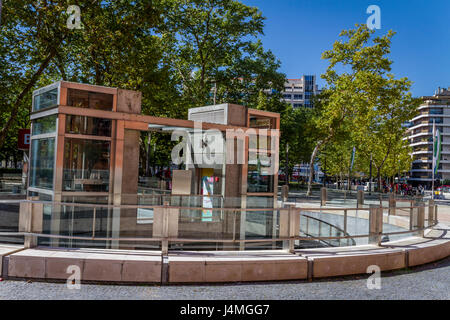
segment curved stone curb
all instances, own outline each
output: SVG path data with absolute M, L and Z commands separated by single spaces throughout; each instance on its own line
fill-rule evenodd
M 82 281 L 138 283 L 207 283 L 242 282 L 290 280 L 299 280 L 358 274 L 366 274 L 368 266 L 375 265 L 382 271 L 395 270 L 432 262 L 450 256 L 450 227 L 439 225 L 428 233 L 425 238 L 415 237 L 385 243 L 380 247 L 374 245 L 296 250 L 294 255 L 281 250 L 265 251 L 201 251 L 190 251 L 170 252 L 168 256 L 162 257 L 160 251 L 105 250 L 93 249 L 56 249 L 42 248 L 26 249 L 16 252 L 17 248 L 9 254 L 2 255 L 3 265 L 7 267 L 7 277 L 18 278 L 30 278 L 50 280 L 65 280 L 71 275 L 65 271 L 73 264 L 80 268 Z

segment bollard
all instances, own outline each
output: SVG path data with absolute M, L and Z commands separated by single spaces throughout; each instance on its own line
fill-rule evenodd
M 409 230 L 413 230 L 414 222 L 413 224 L 414 218 L 414 209 L 416 208 L 413 208 L 414 204 L 411 200 L 410 204 L 409 221 Z
M 289 241 L 289 251 L 290 253 L 294 253 L 295 245 L 295 241 L 294 237 L 298 237 L 300 230 L 300 211 L 295 208 L 295 206 L 290 206 L 289 209 L 289 235 L 291 239 Z
M 381 239 L 383 220 L 383 214 L 382 207 L 377 206 L 372 204 L 369 213 L 369 244 L 375 244 L 380 245 L 381 243 Z
M 42 233 L 43 227 L 43 204 L 39 203 L 21 202 L 19 212 L 19 232 L 33 233 L 34 232 L 38 233 Z M 38 240 L 36 236 L 28 235 L 24 235 L 24 248 L 32 248 L 37 246 Z M 38 200 L 35 196 L 29 200 Z
M 425 206 L 423 206 L 421 205 L 418 209 L 417 224 L 417 228 L 420 229 L 419 234 L 420 237 L 424 237 L 425 216 Z
M 434 224 L 434 200 L 430 199 L 429 201 L 428 210 L 428 226 Z
M 396 215 L 396 202 L 394 194 L 391 193 L 389 196 L 389 207 L 388 211 L 389 215 Z
M 357 195 L 357 208 L 359 208 L 363 206 L 364 204 L 364 191 L 362 190 L 358 190 Z
M 325 206 L 327 201 L 327 189 L 324 187 L 322 187 L 321 190 L 321 206 Z
M 438 221 L 438 206 L 439 205 L 435 204 L 434 209 L 435 209 L 434 214 L 434 223 L 437 223 Z
M 153 236 L 162 238 L 161 243 L 161 247 L 162 255 L 167 255 L 169 247 L 169 238 L 178 238 L 178 233 L 179 209 L 169 207 L 169 202 L 164 201 L 164 207 L 155 208 L 154 211 Z
M 296 209 L 294 205 L 288 205 L 288 211 L 280 214 L 280 229 L 279 233 L 280 237 L 286 238 L 287 237 L 291 239 L 283 241 L 283 249 L 291 253 L 294 253 L 295 237 L 299 236 L 300 226 L 300 213 L 298 209 Z
M 289 187 L 288 185 L 284 185 L 283 184 L 281 193 L 282 197 L 282 201 L 284 202 L 287 202 L 288 201 L 289 191 Z

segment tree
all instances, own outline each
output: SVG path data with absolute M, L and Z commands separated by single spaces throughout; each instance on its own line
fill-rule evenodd
M 180 93 L 180 103 L 185 105 L 184 110 L 193 106 L 200 106 L 214 103 L 214 94 L 217 103 L 224 102 L 242 104 L 247 106 L 256 107 L 259 91 L 273 89 L 280 93 L 284 85 L 285 75 L 278 72 L 280 63 L 270 51 L 264 51 L 260 41 L 256 41 L 256 37 L 263 34 L 264 19 L 258 8 L 247 6 L 235 0 L 196 0 L 192 1 L 178 0 L 164 0 L 160 2 L 163 8 L 163 21 L 157 29 L 162 38 L 163 48 L 163 64 L 169 68 Z
M 394 75 L 390 73 L 392 61 L 386 57 L 390 52 L 390 45 L 394 32 L 390 31 L 384 36 L 373 37 L 375 30 L 369 30 L 366 25 L 357 25 L 355 29 L 345 30 L 339 35 L 347 41 L 335 41 L 333 49 L 324 52 L 321 58 L 329 60 L 329 65 L 325 73 L 322 77 L 327 83 L 321 103 L 323 112 L 315 119 L 316 128 L 319 134 L 310 162 L 311 170 L 317 154 L 322 147 L 337 137 L 341 131 L 349 131 L 358 151 L 367 153 L 372 148 L 372 154 L 380 155 L 380 160 L 377 164 L 378 173 L 380 173 L 386 158 L 391 153 L 394 142 L 401 138 L 403 130 L 402 123 L 412 118 L 418 105 L 418 101 L 412 98 L 409 90 L 411 83 L 407 78 L 395 79 Z M 312 171 L 309 178 L 308 193 L 311 194 Z
M 0 67 L 0 103 L 2 110 L 0 137 L 0 148 L 17 120 L 18 115 L 22 114 L 21 108 L 31 111 L 31 93 L 34 88 L 45 85 L 60 79 L 112 86 L 119 84 L 123 87 L 131 87 L 135 88 L 144 83 L 143 79 L 154 71 L 158 60 L 152 41 L 155 37 L 147 32 L 158 16 L 146 0 L 140 0 L 131 2 L 123 0 L 117 1 L 82 0 L 77 3 L 81 9 L 82 30 L 72 30 L 67 27 L 68 12 L 66 12 L 68 6 L 67 1 L 34 1 L 18 0 L 5 3 L 3 24 L 0 28 L 0 59 L 4 62 Z M 155 56 L 156 62 L 150 58 Z

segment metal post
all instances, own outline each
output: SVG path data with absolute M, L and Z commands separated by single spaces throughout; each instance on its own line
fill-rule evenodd
M 289 186 L 287 185 L 283 185 L 282 188 L 282 200 L 283 202 L 287 202 L 288 200 L 289 190 Z
M 347 209 L 345 209 L 344 212 L 344 236 L 347 236 Z M 349 245 L 349 240 L 351 239 L 347 238 L 347 245 Z
M 382 207 L 381 207 L 374 205 L 370 207 L 369 216 L 369 244 L 375 244 L 380 245 L 381 243 L 381 238 L 383 219 L 383 214 Z
M 364 204 L 364 191 L 362 190 L 358 190 L 357 195 L 357 207 L 359 208 L 363 206 Z
M 289 206 L 289 212 L 288 210 L 289 216 L 289 235 L 290 239 L 289 240 L 289 251 L 290 253 L 294 253 L 295 245 L 295 241 L 294 237 L 296 237 L 299 232 L 299 223 L 297 223 L 297 221 L 299 222 L 299 215 L 297 215 L 297 211 L 295 207 L 293 206 Z
M 436 203 L 434 207 L 435 208 L 434 217 L 434 223 L 437 223 L 438 221 L 438 206 Z
M 96 207 L 94 207 L 93 210 L 94 210 L 93 213 L 92 231 L 92 238 L 95 238 L 96 224 Z
M 285 175 L 286 183 L 285 183 L 288 187 L 289 183 L 289 143 L 287 143 L 286 146 L 286 158 L 285 171 Z
M 435 212 L 434 205 L 434 200 L 430 199 L 432 200 L 429 200 L 428 213 L 428 226 L 434 224 L 434 210 Z
M 310 219 L 306 216 L 305 215 L 306 221 L 306 235 L 309 235 L 309 221 Z
M 394 194 L 391 193 L 389 196 L 389 205 L 388 214 L 391 215 L 396 215 L 396 202 Z
M 321 206 L 325 206 L 327 201 L 327 189 L 324 187 L 322 187 L 321 190 Z
M 164 202 L 163 214 L 162 219 L 162 236 L 161 247 L 162 255 L 168 255 L 168 245 L 169 225 L 169 208 L 168 210 L 169 203 L 166 199 Z
M 433 144 L 432 163 L 432 195 L 431 199 L 434 199 L 434 187 L 435 173 L 434 175 L 435 169 L 435 129 L 435 119 L 433 119 L 433 133 L 432 131 L 433 137 Z
M 423 230 L 425 223 L 424 224 L 425 216 L 425 207 L 421 205 L 418 209 L 417 226 L 418 229 L 422 229 L 419 232 L 419 236 L 422 237 L 424 237 L 424 230 Z
M 371 195 L 372 187 L 372 155 L 371 153 L 370 160 L 369 175 L 370 176 L 369 181 L 369 195 Z

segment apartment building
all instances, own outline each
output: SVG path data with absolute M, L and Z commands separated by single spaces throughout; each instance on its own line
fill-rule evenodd
M 412 148 L 412 153 L 413 161 L 409 181 L 412 185 L 416 186 L 420 185 L 430 187 L 432 183 L 433 129 L 433 119 L 437 129 L 441 132 L 442 142 L 442 150 L 440 162 L 435 179 L 441 181 L 450 179 L 450 87 L 447 89 L 439 88 L 433 96 L 426 96 L 422 97 L 423 101 L 419 108 L 420 114 L 412 119 L 407 130 L 407 138 Z
M 316 83 L 316 75 L 305 75 L 298 79 L 287 79 L 287 82 L 285 84 L 284 91 L 282 92 L 283 100 L 291 104 L 294 108 L 303 107 L 313 108 L 312 97 L 320 92 Z

